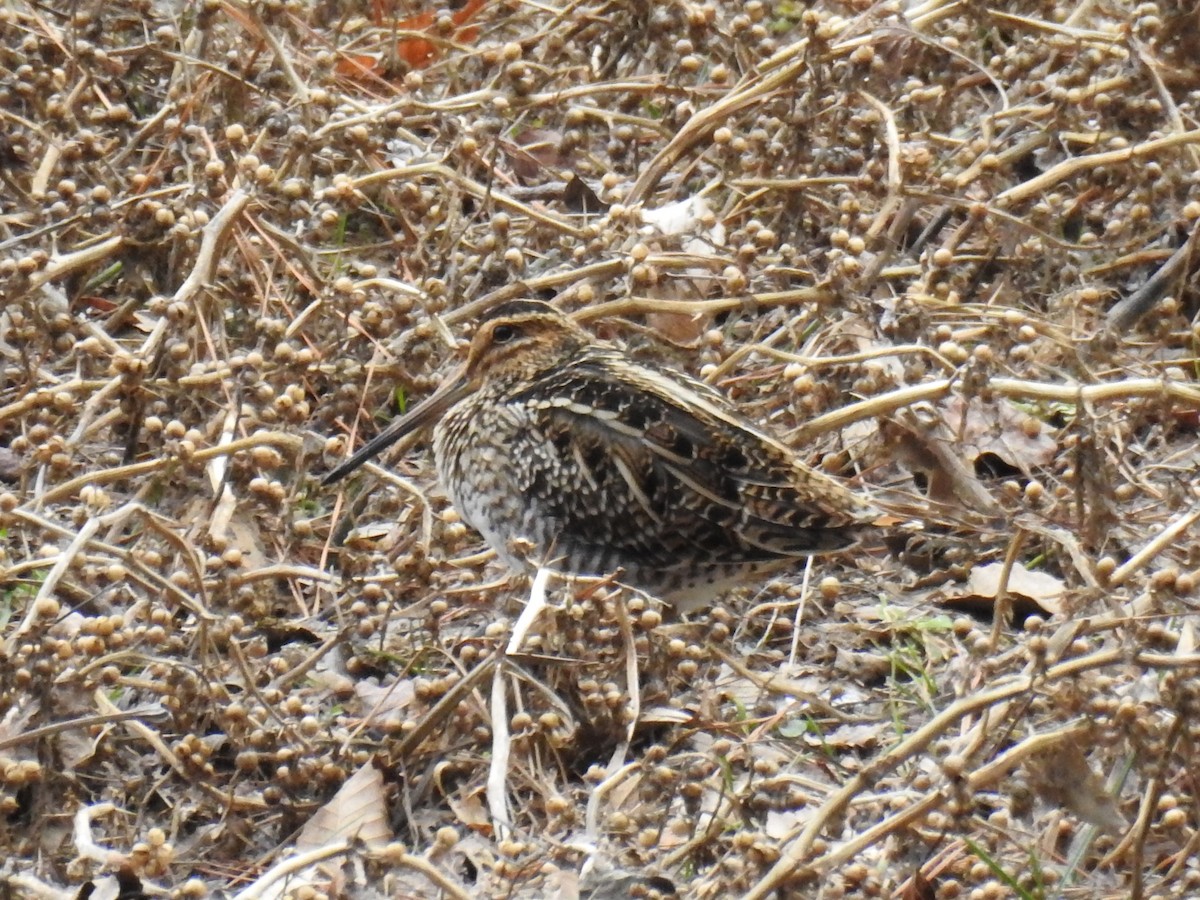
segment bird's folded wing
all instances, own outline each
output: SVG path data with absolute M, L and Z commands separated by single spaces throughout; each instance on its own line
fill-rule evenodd
M 597 529 L 599 517 L 577 514 L 593 501 L 610 504 L 605 520 L 627 523 L 628 527 L 603 538 L 625 547 L 653 542 L 712 553 L 714 562 L 748 562 L 836 549 L 852 542 L 854 526 L 864 520 L 863 503 L 839 483 L 800 464 L 789 449 L 738 415 L 725 400 L 706 386 L 697 387 L 675 375 L 603 356 L 576 360 L 542 379 L 538 390 L 511 398 L 523 408 L 530 426 L 557 455 L 557 460 L 525 460 L 524 465 L 568 467 L 580 475 L 573 487 L 585 497 L 547 498 L 547 513 L 556 516 L 564 528 Z

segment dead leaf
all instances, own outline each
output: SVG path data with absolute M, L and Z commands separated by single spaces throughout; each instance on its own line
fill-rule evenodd
M 13 739 L 25 732 L 34 718 L 40 712 L 40 704 L 35 701 L 24 705 L 18 704 L 11 706 L 0 720 L 0 744 L 13 742 Z
M 703 234 L 709 241 L 695 251 L 704 252 L 714 246 L 723 246 L 725 238 L 725 227 L 715 220 L 715 215 L 709 203 L 700 194 L 655 208 L 643 208 L 642 220 L 648 228 L 642 230 L 649 234 L 656 233 L 665 236 Z
M 923 474 L 927 480 L 926 494 L 933 502 L 962 507 L 992 516 L 1002 515 L 1002 510 L 980 482 L 951 437 L 948 429 L 927 404 L 880 422 L 880 432 L 889 454 L 908 469 Z
M 354 683 L 354 692 L 363 701 L 364 707 L 368 710 L 363 720 L 364 725 L 379 726 L 391 720 L 399 719 L 404 710 L 410 706 L 415 696 L 415 689 L 413 679 L 397 679 L 388 685 L 384 686 L 365 680 Z
M 326 846 L 339 840 L 356 838 L 372 849 L 379 849 L 391 841 L 392 833 L 387 822 L 387 812 L 384 800 L 382 773 L 368 762 L 346 781 L 330 801 L 315 813 L 300 832 L 296 844 L 297 851 L 302 852 Z
M 809 742 L 816 745 L 840 749 L 866 749 L 880 746 L 885 743 L 886 736 L 893 731 L 891 722 L 873 722 L 860 724 L 844 724 L 823 735 L 813 735 Z
M 1195 652 L 1196 644 L 1195 632 L 1191 621 L 1185 619 L 1182 624 L 1180 630 L 1180 634 L 1175 651 L 1177 656 L 1188 656 Z
M 656 706 L 642 711 L 639 721 L 642 725 L 649 726 L 674 725 L 684 725 L 694 722 L 697 714 L 692 710 L 682 709 L 666 706 Z
M 641 214 L 644 225 L 640 232 L 649 240 L 667 249 L 676 248 L 686 256 L 695 258 L 698 264 L 685 269 L 680 275 L 659 279 L 645 290 L 648 296 L 671 301 L 692 301 L 706 298 L 720 290 L 720 280 L 713 274 L 725 265 L 717 256 L 716 249 L 725 246 L 727 231 L 703 196 L 696 195 L 658 208 L 644 208 Z M 688 314 L 661 314 L 650 317 L 650 324 L 664 336 L 682 346 L 693 346 L 708 326 L 709 315 L 695 316 Z M 678 320 L 669 322 L 665 317 Z
M 60 736 L 56 749 L 63 772 L 73 773 L 95 757 L 99 749 L 109 737 L 110 728 L 106 728 L 94 732 L 77 729 L 67 729 Z
M 563 163 L 561 151 L 562 137 L 560 132 L 539 128 L 524 128 L 513 134 L 510 140 L 501 140 L 498 145 L 504 153 L 514 177 L 523 181 L 544 178 L 546 173 L 556 173 Z
M 623 900 L 627 898 L 648 895 L 648 889 L 665 898 L 678 896 L 674 883 L 667 878 L 640 871 L 633 871 L 597 853 L 592 854 L 579 880 L 579 900 Z
M 1025 598 L 1033 602 L 1046 614 L 1060 614 L 1066 612 L 1062 601 L 1066 588 L 1061 579 L 1046 572 L 1028 569 L 1018 563 L 1013 565 L 1004 587 L 1009 595 Z M 968 578 L 968 585 L 981 595 L 996 597 L 1001 589 L 1001 578 L 1004 567 L 1002 563 L 993 563 L 973 568 Z
M 579 873 L 570 868 L 553 867 L 550 872 L 546 875 L 545 886 L 548 895 L 558 900 L 579 900 L 580 896 L 579 881 Z
M 1113 834 L 1120 833 L 1128 827 L 1128 822 L 1121 813 L 1117 802 L 1107 789 L 1102 778 L 1091 769 L 1080 745 L 1074 741 L 1064 740 L 1028 760 L 1025 765 L 1032 786 L 1042 800 L 1072 813 L 1085 822 Z
M 441 47 L 432 40 L 418 36 L 408 36 L 397 41 L 393 47 L 394 57 L 413 69 L 428 67 L 440 54 Z M 367 54 L 345 54 L 335 64 L 335 70 L 339 76 L 350 78 L 381 77 L 385 75 L 389 61 L 385 55 L 378 56 Z M 376 24 L 398 33 L 409 32 L 428 32 L 437 25 L 439 13 L 435 10 L 427 10 L 414 16 L 389 22 L 390 12 L 380 0 L 374 3 L 374 19 Z M 461 8 L 451 13 L 451 21 L 456 27 L 451 40 L 460 43 L 472 43 L 478 39 L 479 27 L 468 24 L 485 4 L 485 0 L 469 0 Z
M 15 482 L 19 479 L 23 469 L 22 458 L 8 447 L 0 447 L 0 481 L 11 483 Z
M 608 204 L 604 203 L 595 192 L 578 174 L 572 173 L 563 190 L 562 199 L 564 205 L 567 210 L 575 213 L 594 214 L 608 209 Z
M 666 312 L 654 312 L 647 315 L 647 323 L 657 336 L 677 346 L 690 348 L 695 346 L 708 327 L 710 318 L 707 314 L 699 313 L 694 314 Z
M 964 613 L 983 621 L 990 621 L 995 617 L 996 597 L 973 594 L 963 594 L 954 596 L 944 597 L 937 601 L 939 606 L 953 612 Z M 1046 616 L 1050 614 L 1042 607 L 1028 598 L 1013 594 L 1009 598 L 1013 626 L 1019 629 L 1023 626 L 1026 619 L 1033 615 Z
M 1066 609 L 1063 599 L 1066 589 L 1060 579 L 1047 573 L 1029 570 L 1016 563 L 1009 574 L 1006 595 L 1010 603 L 1013 621 L 1018 627 L 1031 615 L 1046 617 L 1065 613 Z M 985 619 L 994 617 L 1003 566 L 1002 562 L 973 567 L 964 592 L 944 595 L 936 601 L 943 608 L 966 613 Z
M 1052 463 L 1058 451 L 1058 444 L 1047 432 L 1044 424 L 1008 400 L 1000 398 L 988 403 L 969 400 L 954 394 L 939 406 L 943 421 L 954 437 L 964 459 L 973 464 L 985 453 L 990 453 L 1014 468 L 1028 475 L 1035 469 Z
M 811 817 L 811 811 L 805 808 L 788 810 L 768 810 L 764 829 L 764 833 L 769 837 L 775 840 L 782 840 L 796 833 Z
M 268 567 L 269 563 L 267 548 L 262 539 L 263 531 L 260 526 L 254 523 L 247 512 L 240 508 L 228 520 L 228 538 L 231 546 L 241 551 L 242 557 L 242 565 L 248 572 Z
M 1034 601 L 1051 613 L 1063 612 L 1060 600 L 1066 589 L 1060 579 L 1042 571 L 1032 571 L 1017 563 L 1012 566 L 1005 587 L 1009 594 L 1022 596 Z M 968 588 L 981 595 L 995 597 L 1000 589 L 1004 566 L 999 562 L 974 567 L 968 578 Z
M 490 835 L 492 831 L 491 815 L 484 800 L 484 793 L 479 790 L 464 793 L 460 792 L 446 795 L 446 802 L 459 822 L 473 831 Z
M 911 879 L 907 882 L 901 895 L 902 900 L 935 900 L 937 893 L 935 885 L 922 874 L 920 870 L 915 870 Z

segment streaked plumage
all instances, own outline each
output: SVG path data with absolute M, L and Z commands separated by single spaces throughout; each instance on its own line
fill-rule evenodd
M 597 340 L 548 303 L 515 300 L 498 307 L 480 321 L 466 362 L 433 396 L 393 424 L 325 479 L 335 481 L 404 435 L 435 420 L 434 451 L 439 477 L 459 513 L 509 564 L 522 569 L 545 562 L 567 573 L 601 575 L 622 571 L 621 580 L 686 610 L 711 601 L 721 589 L 787 560 L 845 548 L 855 541 L 857 528 L 879 514 L 839 482 L 804 465 L 793 451 L 739 414 L 728 400 L 709 386 L 684 375 L 633 361 L 616 346 Z M 528 559 L 514 557 L 513 540 L 525 541 L 535 549 Z

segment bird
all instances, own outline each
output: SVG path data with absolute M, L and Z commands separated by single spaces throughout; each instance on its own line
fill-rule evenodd
M 710 385 L 673 369 L 633 359 L 617 345 L 598 339 L 548 302 L 512 299 L 480 317 L 466 359 L 432 395 L 393 422 L 323 479 L 327 485 L 340 479 L 400 439 L 433 423 L 433 452 L 438 478 L 458 513 L 512 569 L 527 571 L 543 566 L 570 576 L 615 576 L 618 583 L 638 589 L 685 613 L 715 602 L 728 589 L 800 559 L 850 548 L 880 511 L 846 484 L 803 463 L 796 451 L 739 412 L 730 400 Z

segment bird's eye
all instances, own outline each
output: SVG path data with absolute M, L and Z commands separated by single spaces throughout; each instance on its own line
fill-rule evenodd
M 492 336 L 492 340 L 494 344 L 503 344 L 511 341 L 518 335 L 518 331 L 516 327 L 506 324 L 500 324 L 493 329 Z

